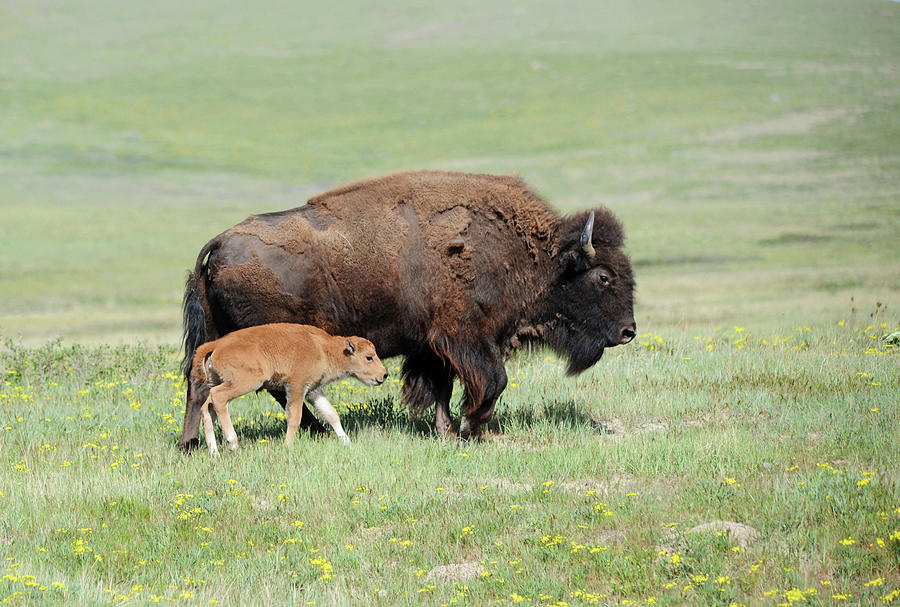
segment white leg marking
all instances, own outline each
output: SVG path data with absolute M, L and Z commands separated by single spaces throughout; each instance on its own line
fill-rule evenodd
M 228 447 L 231 451 L 235 451 L 238 447 L 236 433 L 233 432 L 230 436 L 225 437 L 228 443 Z
M 214 435 L 214 426 L 212 416 L 210 410 L 210 402 L 208 398 L 201 407 L 201 416 L 205 439 L 210 455 L 217 458 L 219 454 Z
M 319 413 L 332 427 L 345 446 L 349 446 L 351 442 L 349 438 L 344 431 L 337 411 L 320 390 L 316 390 L 309 393 L 308 398 Z

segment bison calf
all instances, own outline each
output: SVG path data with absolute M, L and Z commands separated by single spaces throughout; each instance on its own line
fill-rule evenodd
M 338 414 L 322 392 L 322 388 L 330 382 L 351 375 L 368 385 L 381 385 L 388 375 L 371 341 L 358 337 L 338 337 L 312 326 L 287 323 L 276 323 L 250 327 L 232 332 L 217 340 L 206 343 L 197 348 L 193 360 L 190 377 L 193 389 L 205 384 L 210 385 L 209 395 L 201 407 L 205 439 L 211 455 L 218 456 L 218 449 L 215 441 L 212 416 L 208 410 L 211 403 L 220 422 L 230 450 L 237 449 L 237 437 L 229 416 L 228 405 L 232 399 L 263 388 L 283 390 L 287 396 L 287 430 L 285 443 L 290 444 L 295 438 L 304 407 L 303 402 L 306 398 L 330 425 L 345 444 L 350 442 L 342 427 Z

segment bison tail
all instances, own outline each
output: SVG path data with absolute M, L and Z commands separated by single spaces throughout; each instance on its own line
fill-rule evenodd
M 182 362 L 182 369 L 185 379 L 190 379 L 191 367 L 195 352 L 199 346 L 208 341 L 206 326 L 206 313 L 204 308 L 198 283 L 199 278 L 197 274 L 192 272 L 188 276 L 183 303 L 183 336 L 184 358 Z
M 207 327 L 207 307 L 205 288 L 205 260 L 208 254 L 219 246 L 220 237 L 216 237 L 205 245 L 201 250 L 193 272 L 190 272 L 187 279 L 183 301 L 183 337 L 184 357 L 181 368 L 184 377 L 189 380 L 194 353 L 200 345 L 210 340 L 210 336 Z

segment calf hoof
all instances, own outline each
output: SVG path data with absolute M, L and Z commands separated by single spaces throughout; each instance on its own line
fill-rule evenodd
M 220 454 L 218 450 L 219 449 L 210 449 L 209 451 L 210 455 L 213 459 L 217 459 L 220 458 Z
M 343 445 L 348 448 L 352 446 L 351 440 L 346 436 L 341 436 L 340 439 Z
M 237 450 L 238 448 L 238 444 L 236 440 L 228 444 L 228 449 L 233 452 Z

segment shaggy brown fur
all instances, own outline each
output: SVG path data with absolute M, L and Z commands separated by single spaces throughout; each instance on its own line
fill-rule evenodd
M 212 455 L 218 455 L 209 405 L 213 406 L 231 450 L 237 449 L 237 438 L 229 415 L 228 404 L 233 399 L 263 387 L 281 389 L 287 393 L 287 432 L 285 441 L 288 445 L 294 440 L 304 408 L 303 399 L 308 399 L 347 445 L 350 441 L 343 430 L 338 415 L 321 391 L 325 385 L 349 374 L 369 385 L 380 385 L 387 377 L 387 372 L 377 355 L 373 344 L 364 338 L 332 336 L 316 327 L 285 323 L 278 323 L 251 327 L 233 332 L 217 340 L 200 345 L 194 354 L 190 377 L 193 386 L 205 385 L 209 387 L 209 395 L 200 408 L 207 445 Z
M 405 397 L 413 408 L 422 410 L 436 402 L 436 429 L 442 434 L 453 432 L 448 407 L 454 378 L 458 376 L 467 391 L 460 430 L 464 436 L 491 418 L 496 401 L 507 384 L 503 357 L 526 340 L 542 341 L 569 358 L 569 372 L 578 373 L 598 361 L 604 349 L 630 340 L 635 330 L 632 308 L 634 284 L 631 265 L 623 250 L 622 226 L 607 209 L 595 208 L 593 232 L 587 231 L 588 247 L 582 245 L 589 213 L 561 218 L 519 178 L 419 170 L 360 182 L 315 196 L 305 205 L 291 210 L 252 216 L 212 240 L 201 251 L 185 292 L 185 351 L 189 360 L 198 343 L 246 326 L 283 321 L 310 323 L 333 333 L 362 335 L 375 341 L 384 356 L 404 355 Z M 190 387 L 181 446 L 188 448 L 197 437 L 199 407 L 206 395 Z

